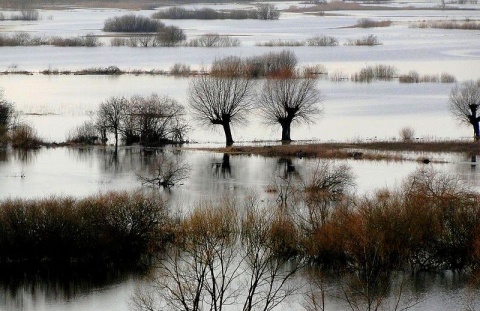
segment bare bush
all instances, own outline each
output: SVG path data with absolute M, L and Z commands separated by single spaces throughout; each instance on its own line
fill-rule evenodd
M 189 177 L 191 169 L 189 165 L 180 163 L 177 161 L 162 156 L 153 166 L 151 169 L 151 173 L 147 176 L 138 175 L 138 176 L 141 181 L 144 185 L 156 187 L 161 187 L 170 189 Z
M 118 17 L 114 17 L 110 18 L 105 21 L 103 30 L 109 32 L 156 32 L 165 26 L 162 22 L 145 17 L 132 14 L 129 14 Z
M 173 46 L 177 45 L 181 42 L 186 40 L 186 36 L 184 31 L 181 29 L 175 26 L 167 26 L 159 30 L 156 36 L 156 41 L 158 45 L 163 46 Z
M 94 123 L 90 121 L 87 121 L 82 124 L 78 126 L 73 130 L 69 134 L 67 138 L 67 143 L 86 144 L 90 145 L 96 143 L 99 139 L 99 133 L 98 129 Z
M 170 68 L 169 73 L 172 75 L 181 75 L 185 76 L 186 75 L 190 75 L 192 72 L 190 68 L 191 67 L 185 64 L 177 63 Z
M 385 27 L 389 27 L 390 26 L 392 22 L 389 20 L 375 21 L 371 19 L 365 18 L 361 18 L 363 19 L 358 20 L 354 27 L 363 28 Z
M 404 127 L 399 131 L 400 137 L 401 140 L 405 142 L 410 142 L 414 140 L 414 138 L 415 132 L 413 128 L 409 127 Z
M 306 45 L 304 41 L 290 40 L 286 40 L 278 39 L 276 40 L 272 40 L 265 42 L 258 42 L 257 41 L 256 46 L 270 47 L 277 47 L 286 46 L 291 47 L 302 46 Z
M 92 34 L 88 34 L 84 36 L 73 37 L 67 38 L 57 37 L 53 37 L 48 40 L 51 45 L 63 47 L 75 47 L 79 46 L 86 47 L 97 47 L 102 45 L 98 37 Z
M 10 135 L 10 140 L 13 148 L 27 149 L 40 147 L 43 142 L 39 137 L 35 129 L 28 125 L 22 124 L 24 125 L 19 125 L 12 129 Z
M 31 21 L 35 21 L 40 19 L 40 15 L 38 11 L 39 10 L 24 9 L 26 10 L 21 10 L 20 13 L 16 14 L 13 14 L 8 18 L 3 17 L 6 19 L 14 20 Z
M 337 39 L 333 37 L 329 36 L 317 36 L 307 39 L 306 44 L 306 45 L 311 46 L 337 46 L 339 43 Z
M 418 72 L 414 71 L 410 71 L 408 74 L 399 76 L 399 82 L 402 83 L 419 83 L 420 81 L 420 76 Z
M 373 66 L 368 66 L 361 69 L 359 73 L 352 74 L 351 80 L 357 82 L 370 82 L 376 80 L 392 80 L 397 74 L 397 70 L 395 67 L 386 65 L 377 65 Z
M 457 81 L 456 77 L 451 74 L 447 73 L 441 73 L 440 78 L 440 82 L 443 83 L 455 83 Z
M 277 9 L 275 5 L 267 3 L 263 4 L 260 4 L 257 9 L 257 15 L 259 19 L 266 20 L 275 20 L 279 18 L 280 14 L 279 10 Z
M 462 22 L 461 21 L 457 21 L 453 20 L 455 21 L 426 21 L 410 24 L 410 27 L 415 28 L 429 28 L 448 29 L 452 29 L 473 30 L 479 30 L 480 28 L 480 22 L 474 21 L 470 21 L 466 20 Z
M 200 8 L 191 10 L 181 7 L 171 7 L 165 10 L 159 11 L 153 14 L 151 18 L 160 19 L 196 19 L 203 20 L 226 19 L 278 19 L 279 15 L 279 11 L 274 7 L 270 5 L 269 9 L 262 6 L 256 9 L 246 10 L 224 10 L 220 11 L 209 8 Z
M 248 58 L 245 60 L 248 76 L 253 77 L 263 77 L 279 75 L 294 75 L 298 61 L 296 55 L 292 51 L 284 50 L 280 52 L 271 52 L 259 56 L 255 56 Z
M 371 35 L 366 36 L 359 39 L 351 39 L 347 41 L 346 45 L 351 46 L 372 46 L 379 45 L 381 44 L 376 35 L 371 34 Z
M 213 33 L 211 34 L 206 34 L 194 39 L 192 39 L 185 45 L 192 47 L 233 47 L 241 45 L 239 39 Z

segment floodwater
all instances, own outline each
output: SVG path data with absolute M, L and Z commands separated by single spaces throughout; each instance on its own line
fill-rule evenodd
M 261 47 L 257 43 L 272 40 L 302 40 L 319 35 L 335 36 L 341 43 L 336 47 L 287 47 L 297 55 L 300 65 L 323 64 L 331 74 L 338 72 L 348 76 L 368 65 L 382 64 L 395 66 L 402 74 L 414 69 L 421 74 L 438 74 L 445 72 L 455 75 L 459 81 L 480 78 L 480 31 L 425 29 L 408 27 L 413 22 L 427 20 L 480 20 L 480 5 L 466 4 L 458 7 L 474 10 L 407 10 L 339 11 L 327 16 L 320 16 L 286 13 L 277 21 L 200 21 L 196 20 L 164 21 L 167 25 L 175 25 L 185 30 L 189 39 L 207 33 L 230 35 L 241 40 L 241 46 L 230 48 L 137 48 L 109 46 L 109 35 L 102 31 L 104 19 L 132 12 L 115 9 L 88 9 L 40 10 L 40 21 L 0 21 L 0 33 L 26 32 L 40 36 L 75 36 L 90 33 L 103 36 L 104 46 L 95 48 L 25 47 L 0 47 L 0 71 L 28 70 L 36 73 L 32 75 L 0 75 L 0 85 L 6 98 L 14 103 L 23 121 L 32 125 L 43 139 L 50 142 L 62 142 L 74 128 L 90 118 L 102 101 L 112 96 L 148 95 L 152 93 L 169 96 L 186 106 L 189 79 L 150 75 L 94 76 L 47 76 L 37 73 L 45 69 L 74 70 L 115 65 L 124 70 L 168 70 L 176 63 L 186 64 L 195 69 L 207 66 L 215 59 L 232 55 L 245 57 L 286 49 Z M 118 157 L 114 157 L 112 146 L 85 148 L 47 148 L 26 152 L 7 149 L 0 149 L 0 199 L 12 197 L 37 198 L 53 195 L 67 195 L 78 197 L 119 190 L 159 191 L 169 198 L 172 209 L 188 210 L 198 200 L 229 195 L 240 199 L 249 192 L 256 191 L 266 200 L 276 200 L 264 190 L 278 177 L 292 169 L 305 178 L 316 161 L 305 159 L 286 160 L 253 156 L 234 156 L 183 149 L 145 149 L 137 147 L 120 147 Z M 291 137 L 296 140 L 339 141 L 398 139 L 400 129 L 407 126 L 414 128 L 417 139 L 464 139 L 471 136 L 471 128 L 458 124 L 447 109 L 448 96 L 453 84 L 430 83 L 400 84 L 397 80 L 371 83 L 334 82 L 320 78 L 317 85 L 324 95 L 323 114 L 314 124 L 293 128 Z M 119 272 L 113 276 L 85 277 L 70 274 L 60 277 L 14 276 L 0 278 L 0 310 L 42 311 L 47 310 L 129 310 L 129 300 L 136 286 L 145 282 L 139 273 Z M 443 273 L 422 274 L 408 281 L 407 298 L 419 298 L 412 310 L 444 310 L 465 309 L 470 297 L 476 295 L 466 285 L 469 281 L 463 276 L 447 271 Z M 383 187 L 396 187 L 420 165 L 418 161 L 388 162 L 344 160 L 336 162 L 349 164 L 355 176 L 355 193 L 364 194 Z M 143 188 L 137 175 L 145 175 L 158 158 L 162 155 L 191 166 L 190 176 L 182 185 L 168 191 Z M 427 157 L 439 161 L 429 165 L 441 171 L 456 175 L 474 189 L 480 190 L 480 170 L 471 160 L 471 155 L 414 153 L 409 155 L 412 159 Z M 236 142 L 260 144 L 279 138 L 280 129 L 263 127 L 257 109 L 250 111 L 249 124 L 232 130 Z M 188 136 L 193 143 L 186 148 L 206 145 L 215 146 L 223 142 L 222 132 L 199 128 L 190 120 L 193 129 Z M 374 33 L 383 44 L 375 47 L 357 47 L 342 45 L 349 39 L 355 39 Z M 349 28 L 361 18 L 393 21 L 392 27 L 367 29 Z M 440 3 L 428 1 L 389 2 L 392 7 L 409 5 L 431 9 Z M 327 297 L 327 309 L 342 310 L 346 308 L 345 303 L 333 297 Z M 216 9 L 250 7 L 250 5 L 210 5 Z M 309 6 L 296 2 L 281 2 L 278 7 Z M 294 297 L 288 304 L 301 311 L 298 300 Z M 133 12 L 147 16 L 154 12 L 150 10 Z M 328 286 L 334 288 L 339 285 L 333 280 Z

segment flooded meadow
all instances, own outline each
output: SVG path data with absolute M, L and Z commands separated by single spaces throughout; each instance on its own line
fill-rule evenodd
M 364 198 L 381 189 L 399 190 L 411 174 L 427 168 L 453 176 L 471 190 L 480 191 L 480 171 L 476 161 L 478 155 L 455 152 L 372 151 L 390 154 L 390 160 L 348 159 L 321 160 L 299 156 L 288 158 L 206 151 L 202 148 L 225 146 L 222 130 L 201 127 L 194 119 L 188 108 L 188 92 L 193 76 L 174 76 L 170 72 L 174 64 L 184 64 L 193 70 L 205 70 L 216 60 L 231 56 L 248 57 L 287 50 L 297 55 L 299 67 L 320 66 L 325 70 L 318 77 L 316 84 L 322 95 L 321 114 L 312 124 L 301 124 L 292 128 L 292 144 L 342 142 L 352 143 L 351 153 L 368 152 L 355 147 L 354 142 L 401 141 L 400 130 L 406 127 L 414 129 L 414 141 L 471 140 L 472 129 L 453 118 L 448 106 L 449 94 L 455 82 L 400 83 L 399 76 L 415 71 L 422 75 L 451 74 L 458 83 L 480 78 L 480 30 L 419 28 L 413 25 L 425 21 L 480 21 L 480 3 L 448 4 L 441 10 L 437 1 L 393 1 L 382 4 L 365 3 L 370 9 L 347 9 L 316 11 L 316 4 L 290 1 L 273 3 L 282 11 L 279 20 L 161 20 L 168 26 L 172 25 L 183 29 L 188 39 L 214 33 L 238 39 L 240 46 L 228 47 L 117 47 L 110 44 L 117 34 L 102 31 L 105 19 L 130 13 L 148 17 L 163 8 L 133 11 L 120 9 L 67 7 L 39 9 L 40 18 L 34 21 L 0 20 L 0 35 L 27 34 L 46 38 L 55 36 L 68 37 L 91 35 L 100 38 L 101 47 L 0 46 L 0 85 L 5 99 L 13 103 L 20 121 L 30 125 L 47 144 L 32 151 L 0 146 L 0 200 L 58 197 L 80 198 L 117 191 L 137 192 L 166 198 L 171 215 L 188 214 L 199 201 L 218 201 L 226 197 L 242 202 L 254 192 L 263 204 L 276 205 L 281 194 L 271 189 L 288 180 L 303 186 L 322 162 L 348 167 L 352 174 L 352 184 L 347 193 Z M 34 267 L 29 271 L 9 266 L 0 273 L 0 310 L 37 311 L 63 310 L 82 311 L 132 310 L 132 297 L 139 288 L 147 288 L 152 284 L 145 271 L 66 270 L 50 271 Z M 167 96 L 186 108 L 187 143 L 162 147 L 120 146 L 117 153 L 110 139 L 107 145 L 85 146 L 60 146 L 78 126 L 93 119 L 101 103 L 114 96 L 148 96 L 152 94 Z M 385 296 L 384 310 L 473 310 L 480 304 L 477 287 L 471 285 L 472 278 L 467 272 L 451 270 L 409 273 L 408 269 L 389 276 L 392 288 Z M 280 144 L 281 128 L 263 124 L 260 109 L 254 105 L 248 112 L 247 122 L 233 126 L 234 146 L 251 145 L 263 147 Z M 172 188 L 147 187 L 140 178 L 151 174 L 162 158 L 188 166 L 188 177 Z M 353 308 L 345 298 L 345 281 L 342 276 L 325 274 L 322 278 L 325 310 L 343 310 Z M 278 310 L 320 310 L 306 307 L 305 299 L 310 283 L 309 275 L 300 274 L 292 280 L 298 290 L 279 305 Z M 397 75 L 387 81 L 354 82 L 351 77 L 363 68 L 382 64 L 395 67 Z M 336 37 L 338 46 L 263 46 L 262 43 L 284 40 L 304 40 L 321 35 Z M 256 3 L 249 4 L 189 4 L 181 6 L 188 9 L 208 7 L 217 10 L 256 8 Z M 74 71 L 115 66 L 128 73 L 116 75 L 78 75 Z M 363 28 L 353 26 L 363 18 L 392 21 L 389 27 Z M 374 34 L 381 44 L 373 46 L 351 46 L 347 41 Z M 4 16 L 18 12 L 0 8 Z M 69 72 L 62 74 L 45 74 L 47 70 Z M 256 91 L 265 79 L 258 78 Z M 237 310 L 238 306 L 232 305 L 227 310 Z M 395 291 L 401 288 L 401 296 Z

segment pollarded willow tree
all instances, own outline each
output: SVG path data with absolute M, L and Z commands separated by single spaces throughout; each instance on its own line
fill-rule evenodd
M 204 75 L 192 80 L 189 87 L 189 104 L 194 118 L 203 125 L 209 126 L 222 125 L 226 140 L 226 145 L 229 146 L 234 143 L 231 130 L 231 124 L 245 122 L 247 112 L 253 107 L 254 89 L 254 80 L 242 77 L 235 74 L 225 74 L 227 75 L 211 76 Z
M 451 112 L 457 119 L 463 123 L 471 124 L 473 127 L 475 140 L 480 140 L 480 128 L 479 124 L 480 120 L 480 80 L 476 81 L 477 82 L 471 80 L 455 86 L 451 91 L 449 99 L 449 107 Z
M 318 106 L 323 100 L 323 96 L 316 86 L 316 79 L 312 78 L 284 77 L 280 78 L 272 78 L 265 81 L 258 100 L 260 108 L 262 112 L 265 123 L 272 125 L 280 124 L 282 131 L 281 141 L 291 141 L 291 125 L 297 123 L 312 123 L 323 110 Z

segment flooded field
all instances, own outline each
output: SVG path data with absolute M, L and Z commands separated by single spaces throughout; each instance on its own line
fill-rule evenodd
M 323 15 L 283 12 L 278 20 L 269 21 L 253 20 L 164 20 L 165 25 L 175 25 L 184 30 L 188 38 L 196 38 L 210 32 L 240 39 L 240 46 L 224 48 L 176 47 L 114 47 L 109 45 L 114 34 L 102 31 L 105 19 L 129 13 L 150 16 L 155 10 L 87 9 L 67 6 L 59 10 L 39 10 L 40 19 L 35 21 L 0 21 L 0 35 L 27 33 L 33 36 L 81 36 L 92 34 L 100 37 L 103 47 L 70 47 L 34 46 L 0 47 L 0 86 L 6 99 L 14 103 L 22 121 L 32 126 L 46 142 L 64 142 L 75 127 L 92 118 L 101 103 L 109 97 L 158 94 L 171 97 L 186 107 L 191 77 L 174 77 L 170 75 L 44 75 L 43 70 L 81 70 L 86 68 L 116 66 L 123 70 L 170 70 L 177 62 L 195 69 L 207 68 L 214 60 L 229 56 L 249 57 L 286 49 L 295 53 L 300 66 L 323 65 L 329 73 L 318 78 L 317 85 L 323 96 L 323 114 L 312 124 L 292 128 L 292 139 L 300 141 L 350 141 L 399 140 L 399 131 L 406 126 L 415 130 L 415 140 L 471 139 L 472 127 L 458 124 L 448 109 L 448 97 L 455 83 L 399 83 L 398 79 L 365 83 L 348 81 L 350 76 L 366 66 L 381 64 L 393 66 L 403 75 L 414 69 L 420 74 L 437 75 L 447 73 L 454 75 L 458 82 L 480 78 L 480 30 L 453 30 L 411 27 L 413 23 L 428 20 L 480 21 L 480 4 L 448 4 L 446 10 L 439 10 L 437 1 L 393 1 L 381 9 L 328 11 Z M 72 196 L 77 198 L 119 190 L 161 193 L 167 198 L 172 211 L 185 212 L 202 199 L 218 199 L 225 195 L 242 201 L 246 194 L 257 192 L 265 203 L 278 199 L 267 189 L 280 177 L 294 173 L 302 179 L 308 177 L 318 160 L 301 158 L 287 159 L 245 155 L 233 155 L 193 150 L 201 146 L 220 146 L 223 142 L 223 132 L 198 127 L 187 110 L 186 118 L 192 129 L 187 136 L 190 143 L 181 147 L 149 148 L 121 146 L 116 157 L 112 146 L 43 148 L 29 151 L 0 148 L 0 200 L 12 198 L 36 199 L 51 196 Z M 82 311 L 131 310 L 131 299 L 136 287 L 149 285 L 142 272 L 118 271 L 93 276 L 75 272 L 56 275 L 41 272 L 5 271 L 0 274 L 0 310 L 37 311 L 63 310 Z M 427 166 L 457 177 L 468 186 L 479 192 L 480 171 L 470 154 L 442 153 L 403 153 L 410 161 L 335 160 L 352 168 L 355 184 L 352 193 L 364 195 L 385 187 L 395 189 L 418 168 Z M 406 276 L 405 303 L 414 302 L 411 310 L 462 310 L 480 304 L 476 289 L 469 287 L 469 277 L 459 272 L 441 271 Z M 146 175 L 161 156 L 190 166 L 189 177 L 170 191 L 142 186 L 139 176 Z M 248 124 L 232 128 L 234 139 L 239 144 L 268 145 L 280 139 L 280 128 L 263 126 L 257 107 L 249 111 Z M 303 40 L 320 35 L 334 36 L 341 44 L 329 47 L 265 47 L 258 44 L 273 40 Z M 349 305 L 341 297 L 342 279 L 326 278 L 326 310 L 345 310 Z M 351 28 L 362 18 L 392 21 L 388 28 Z M 376 46 L 347 46 L 345 42 L 371 34 L 377 36 L 381 44 Z M 278 310 L 305 310 L 299 293 L 288 299 Z M 184 5 L 188 8 L 209 7 L 216 9 L 251 8 L 255 5 L 228 4 L 214 5 Z M 296 2 L 275 2 L 279 9 L 308 8 L 313 5 Z M 397 295 L 391 292 L 387 299 L 393 304 Z M 421 164 L 421 157 L 433 160 L 431 164 Z M 348 78 L 335 82 L 334 75 Z M 304 275 L 295 282 L 306 283 Z M 0 10 L 7 15 L 16 11 Z M 27 75 L 17 73 L 22 70 L 29 71 Z

